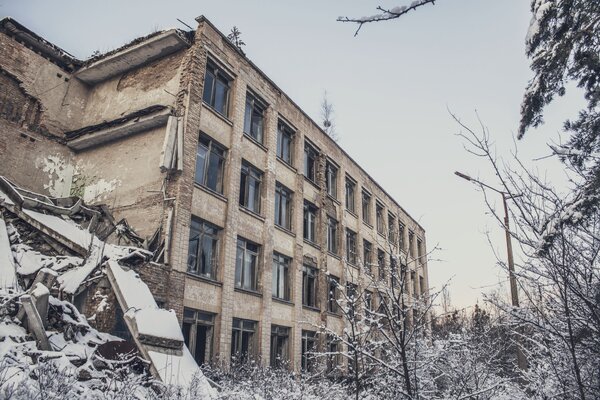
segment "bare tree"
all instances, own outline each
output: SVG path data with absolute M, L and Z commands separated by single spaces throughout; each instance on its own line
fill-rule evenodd
M 323 120 L 323 129 L 336 143 L 339 139 L 336 129 L 334 117 L 334 109 L 333 104 L 329 101 L 326 89 L 323 94 L 323 98 L 321 104 L 321 117 Z

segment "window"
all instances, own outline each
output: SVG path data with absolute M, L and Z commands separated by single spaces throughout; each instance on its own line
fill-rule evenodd
M 273 253 L 272 280 L 272 296 L 276 298 L 288 301 L 290 300 L 289 267 L 290 267 L 291 259 L 278 253 Z
M 384 206 L 377 202 L 376 205 L 376 222 L 377 232 L 383 235 L 385 235 L 385 231 L 384 210 Z
M 408 251 L 410 256 L 414 258 L 414 232 L 413 232 L 409 230 L 408 237 Z
M 382 249 L 378 249 L 377 257 L 378 267 L 378 273 L 380 281 L 385 279 L 385 253 Z
M 232 330 L 231 353 L 232 359 L 241 362 L 245 362 L 249 359 L 253 358 L 256 354 L 257 342 L 256 344 L 257 336 L 256 334 L 257 322 L 255 321 L 233 318 Z
M 293 142 L 294 130 L 282 121 L 279 121 L 278 126 L 277 146 L 277 150 L 276 154 L 280 159 L 290 165 L 292 165 L 292 146 Z
M 303 268 L 303 282 L 302 286 L 303 290 L 302 297 L 303 305 L 311 307 L 316 307 L 317 305 L 316 299 L 317 295 L 317 285 L 318 269 L 305 265 Z
M 419 264 L 423 264 L 424 260 L 423 259 L 423 250 L 422 241 L 419 239 L 417 239 L 417 252 L 418 262 Z
M 326 188 L 328 195 L 334 198 L 337 198 L 337 175 L 338 169 L 332 163 L 328 161 L 326 165 Z
M 401 250 L 405 250 L 405 226 L 400 221 L 399 225 L 399 229 L 398 233 L 399 239 L 399 247 Z
M 347 317 L 350 319 L 354 317 L 358 299 L 358 285 L 351 283 L 347 283 L 346 286 L 347 313 Z
M 190 227 L 190 231 L 188 252 L 187 271 L 193 274 L 202 276 L 211 279 L 216 279 L 217 275 L 219 238 L 219 228 L 205 221 L 192 217 Z
M 214 110 L 226 117 L 228 116 L 228 108 L 230 85 L 233 79 L 214 63 L 210 59 L 207 62 L 204 84 L 203 98 L 204 102 L 211 106 Z
M 304 176 L 314 183 L 316 183 L 317 165 L 317 158 L 318 154 L 316 149 L 312 146 L 309 143 L 305 142 L 304 149 Z
M 346 256 L 347 262 L 351 264 L 356 265 L 357 260 L 356 237 L 356 233 L 350 230 L 351 229 L 346 229 Z
M 339 278 L 329 274 L 328 279 L 328 311 L 335 314 L 339 313 L 339 307 L 338 303 L 339 295 Z
M 345 191 L 345 199 L 346 209 L 354 214 L 355 210 L 355 191 L 356 183 L 347 177 L 346 176 Z
M 370 224 L 370 206 L 371 198 L 370 194 L 364 191 L 362 193 L 362 218 L 365 223 Z
M 258 264 L 259 246 L 242 238 L 238 237 L 237 244 L 236 270 L 235 275 L 235 286 L 238 288 L 255 291 L 258 289 Z
M 277 181 L 275 191 L 275 224 L 286 229 L 290 230 L 292 218 L 291 219 L 292 196 L 292 192 L 284 186 Z
M 400 271 L 398 271 L 398 262 L 396 258 L 391 253 L 390 256 L 390 265 L 391 285 L 395 287 L 402 278 L 400 276 Z
M 418 282 L 416 278 L 416 273 L 413 271 L 411 271 L 410 275 L 411 279 L 412 289 L 412 294 L 414 298 L 417 298 L 418 296 Z
M 182 330 L 185 343 L 196 361 L 200 365 L 210 361 L 212 354 L 214 319 L 214 314 L 208 313 L 187 308 L 184 308 Z
M 276 325 L 271 325 L 271 340 L 270 363 L 270 367 L 276 368 L 285 366 L 289 359 L 289 336 L 290 328 Z
M 425 280 L 423 276 L 419 276 L 419 282 L 420 294 L 424 294 L 426 291 Z
M 240 191 L 239 204 L 251 211 L 256 213 L 260 213 L 261 187 L 262 172 L 245 162 L 242 162 L 240 185 Z
M 374 309 L 374 303 L 373 294 L 371 291 L 365 290 L 364 292 L 364 296 L 365 316 L 369 316 L 373 315 Z
M 263 140 L 264 113 L 266 108 L 266 104 L 256 96 L 249 92 L 247 92 L 246 97 L 244 123 L 244 133 L 258 142 L 262 144 Z
M 391 214 L 388 214 L 388 239 L 390 243 L 394 244 L 396 241 L 395 229 L 396 225 L 395 217 Z
M 338 338 L 332 335 L 327 335 L 327 354 L 328 352 L 327 361 L 327 372 L 330 373 L 335 372 L 337 368 L 340 364 L 340 358 L 341 346 Z
M 338 254 L 338 221 L 331 217 L 327 215 L 327 248 L 329 252 L 334 254 Z
M 302 333 L 301 366 L 302 370 L 309 372 L 314 370 L 315 364 L 315 353 L 317 349 L 317 336 L 316 332 L 312 331 L 303 330 Z
M 304 201 L 304 210 L 303 231 L 304 239 L 315 244 L 317 240 L 316 233 L 316 223 L 318 208 L 311 203 Z
M 223 182 L 225 159 L 226 152 L 223 147 L 217 144 L 211 139 L 205 135 L 201 135 L 198 144 L 196 158 L 195 182 L 221 194 L 223 193 Z
M 369 273 L 372 272 L 372 245 L 369 241 L 363 240 L 363 262 L 365 270 L 369 272 Z

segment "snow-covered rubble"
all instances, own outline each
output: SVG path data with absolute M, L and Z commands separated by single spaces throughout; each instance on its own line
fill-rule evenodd
M 87 207 L 79 198 L 54 199 L 20 189 L 0 176 L 0 399 L 16 393 L 16 398 L 28 398 L 42 382 L 41 376 L 52 375 L 70 383 L 61 389 L 65 398 L 76 396 L 91 398 L 111 390 L 133 390 L 134 398 L 145 398 L 144 392 L 160 393 L 158 382 L 186 389 L 193 385 L 194 393 L 200 393 L 202 398 L 216 397 L 215 391 L 204 376 L 186 346 L 175 312 L 159 308 L 150 290 L 134 269 L 153 259 L 153 252 L 139 247 L 141 240 L 124 221 L 117 224 L 103 209 Z M 139 353 L 140 365 L 147 366 L 134 372 L 121 368 L 117 378 L 114 371 L 107 373 L 104 358 L 94 355 L 101 344 L 122 339 L 94 329 L 87 321 L 96 321 L 96 313 L 87 320 L 70 301 L 83 295 L 98 303 L 93 311 L 114 313 L 118 305 L 124 312 L 124 321 Z M 110 304 L 107 295 L 93 285 L 102 280 L 109 282 L 118 304 Z M 130 245 L 124 246 L 108 243 L 107 239 L 112 233 Z

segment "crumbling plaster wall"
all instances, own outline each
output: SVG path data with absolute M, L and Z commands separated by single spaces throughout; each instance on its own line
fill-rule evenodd
M 81 127 L 100 123 L 118 118 L 135 111 L 159 104 L 169 106 L 173 106 L 176 100 L 176 95 L 179 91 L 180 67 L 185 50 L 184 50 L 114 77 L 93 86 L 85 110 L 84 118 L 81 122 Z

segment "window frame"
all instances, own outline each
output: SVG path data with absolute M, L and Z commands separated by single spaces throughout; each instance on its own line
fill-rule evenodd
M 334 199 L 338 199 L 338 178 L 339 168 L 332 161 L 328 160 L 326 162 L 326 172 L 325 176 L 326 190 L 328 195 Z
M 242 160 L 240 175 L 240 184 L 239 205 L 248 210 L 256 214 L 260 215 L 261 211 L 263 178 L 264 174 L 263 172 L 245 160 Z M 249 200 L 251 181 L 253 181 L 258 184 L 257 189 L 255 186 L 255 197 L 253 201 L 255 205 L 255 208 L 250 207 Z
M 314 355 L 308 353 L 315 353 L 318 349 L 318 339 L 317 332 L 308 330 L 302 330 L 301 341 L 301 370 L 305 372 L 311 372 L 315 369 Z
M 291 276 L 290 272 L 292 259 L 289 257 L 277 252 L 273 252 L 272 267 L 272 298 L 286 301 L 290 301 L 291 297 L 291 290 L 292 286 L 290 280 Z M 283 270 L 283 288 L 280 287 L 281 281 L 280 274 Z M 283 296 L 280 295 L 279 291 L 283 291 Z M 278 279 L 275 279 L 276 275 Z
M 285 366 L 290 360 L 290 336 L 291 328 L 289 327 L 272 324 L 271 329 L 270 358 L 270 364 L 271 368 L 280 368 Z M 284 354 L 280 358 L 276 351 L 280 348 L 279 343 L 280 338 L 286 343 L 282 346 Z
M 340 278 L 333 275 L 328 275 L 328 312 L 338 315 L 340 314 L 340 307 L 338 303 L 339 299 L 340 283 Z
M 190 223 L 190 232 L 188 240 L 188 258 L 186 272 L 197 276 L 212 280 L 217 280 L 219 269 L 221 233 L 222 228 L 196 216 L 192 216 Z M 204 247 L 203 242 L 205 237 L 211 238 L 213 240 L 212 247 L 213 252 L 210 263 L 210 270 L 206 273 L 200 272 L 199 260 L 203 259 L 200 254 Z M 195 256 L 194 269 L 190 268 L 190 260 L 192 248 L 191 243 L 194 224 L 199 224 L 199 228 L 196 253 Z M 215 231 L 215 233 L 208 232 L 209 228 Z
M 365 239 L 363 239 L 363 266 L 366 270 L 368 273 L 372 273 L 372 266 L 373 250 L 373 244 Z M 368 254 L 367 252 L 368 249 Z
M 259 280 L 260 262 L 261 246 L 238 235 L 236 246 L 236 265 L 234 283 L 235 288 L 254 292 L 258 292 L 259 288 L 260 278 Z M 250 287 L 246 286 L 247 279 L 246 278 L 246 258 L 249 256 L 254 256 L 254 262 L 250 270 L 251 275 L 250 282 Z M 257 249 L 255 250 L 250 249 L 249 246 L 253 246 Z M 239 263 L 240 259 L 240 251 L 242 255 L 241 264 Z
M 317 148 L 305 139 L 304 146 L 304 160 L 303 173 L 306 179 L 315 184 L 317 184 L 318 166 L 318 160 L 319 152 Z M 309 167 L 309 160 L 311 160 L 312 170 Z
M 213 110 L 227 119 L 229 116 L 230 103 L 231 95 L 232 83 L 234 79 L 227 71 L 211 58 L 208 57 L 206 63 L 205 74 L 203 82 L 203 88 L 202 101 L 206 104 Z M 216 98 L 217 82 L 221 82 L 226 88 L 226 93 L 224 103 L 224 110 L 219 110 L 216 106 Z M 210 96 L 208 100 L 206 99 L 207 81 L 207 76 L 212 76 L 212 86 L 210 90 Z
M 346 175 L 345 182 L 345 203 L 346 209 L 352 213 L 356 213 L 356 187 L 357 185 L 355 181 Z M 351 197 L 351 202 L 348 198 Z M 351 193 L 350 197 L 349 193 Z M 350 192 L 349 188 L 351 189 Z
M 205 326 L 209 332 L 206 336 L 204 363 L 211 362 L 213 354 L 215 320 L 216 314 L 204 311 L 186 307 L 184 307 L 182 322 L 182 332 L 184 337 L 184 341 L 192 355 L 199 365 L 202 364 L 196 359 L 197 333 L 198 326 Z M 189 330 L 187 330 L 187 341 L 185 340 L 186 334 L 185 325 L 189 325 Z M 199 315 L 204 315 L 211 318 L 200 318 Z
M 384 250 L 378 248 L 377 251 L 377 258 L 378 272 L 378 276 L 379 280 L 385 280 L 386 275 L 385 271 L 386 265 L 386 254 Z
M 335 255 L 339 254 L 339 222 L 333 217 L 327 214 L 327 251 Z
M 267 103 L 252 91 L 247 89 L 244 110 L 244 117 L 243 132 L 244 134 L 264 146 L 265 132 L 265 127 L 266 111 L 268 107 Z M 254 133 L 253 130 L 255 114 L 260 117 L 260 125 L 259 123 L 260 132 Z M 248 115 L 248 110 L 251 113 Z
M 319 274 L 318 268 L 308 265 L 304 264 L 302 271 L 302 304 L 307 307 L 314 308 L 318 308 L 318 280 Z
M 357 263 L 357 233 L 346 227 L 346 259 L 348 263 L 355 266 Z M 354 244 L 351 249 L 350 243 Z
M 361 194 L 361 214 L 363 222 L 369 225 L 371 225 L 371 213 L 370 215 L 371 207 L 371 203 L 372 197 L 370 193 L 363 189 L 362 193 Z
M 278 159 L 290 166 L 293 167 L 293 157 L 294 141 L 296 130 L 280 119 L 278 121 L 277 136 L 276 155 Z M 287 137 L 289 139 L 288 148 L 288 159 L 286 159 L 284 151 L 284 137 Z
M 274 221 L 275 225 L 279 226 L 290 231 L 292 230 L 293 210 L 293 192 L 288 188 L 284 185 L 277 181 L 276 180 L 275 191 L 275 200 Z M 281 224 L 283 210 L 285 210 L 287 224 Z M 287 200 L 285 208 L 282 208 L 282 199 L 286 198 Z
M 385 208 L 383 204 L 378 201 L 376 201 L 376 228 L 378 233 L 382 235 L 386 235 L 385 228 L 385 219 L 384 221 Z
M 225 169 L 227 158 L 227 151 L 226 147 L 216 141 L 211 137 L 205 133 L 201 132 L 199 136 L 196 152 L 196 162 L 194 176 L 194 182 L 208 189 L 223 195 L 224 189 L 224 183 Z M 213 160 L 213 155 L 221 162 L 218 169 L 217 184 L 215 188 L 211 187 L 209 184 L 209 174 L 211 171 L 211 163 Z M 202 147 L 206 151 L 203 167 L 203 175 L 201 181 L 198 177 L 198 169 L 200 152 L 198 151 Z M 202 141 L 208 142 L 208 147 L 204 142 Z
M 237 357 L 238 362 L 244 363 L 252 359 L 258 355 L 258 321 L 256 321 L 238 318 L 233 318 L 232 325 L 231 348 L 231 358 Z M 244 333 L 251 333 L 251 338 L 247 340 L 248 346 L 245 353 L 243 348 L 244 338 Z M 247 328 L 251 323 L 254 328 Z M 236 323 L 239 323 L 239 327 L 236 327 Z M 238 332 L 236 339 L 236 332 Z
M 312 203 L 307 200 L 304 200 L 303 215 L 303 239 L 311 243 L 317 244 L 318 238 L 318 217 L 319 209 Z M 306 217 L 311 215 L 314 217 L 311 219 Z

